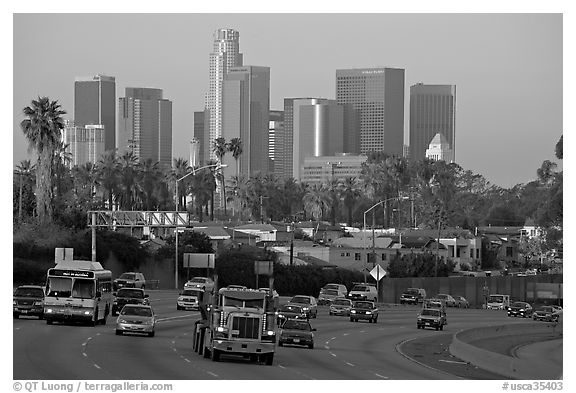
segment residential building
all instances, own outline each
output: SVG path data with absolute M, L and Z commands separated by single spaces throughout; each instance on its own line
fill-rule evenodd
M 92 77 L 79 77 L 75 78 L 74 91 L 74 124 L 78 127 L 84 127 L 87 125 L 103 125 L 105 132 L 105 140 L 104 151 L 116 149 L 116 119 L 115 108 L 116 104 L 115 83 L 115 77 L 98 74 Z
M 301 173 L 300 180 L 309 184 L 316 183 L 318 184 L 330 182 L 332 180 L 343 180 L 347 178 L 359 178 L 362 168 L 362 164 L 367 161 L 367 155 L 358 155 L 346 153 L 342 153 L 331 156 L 305 157 Z
M 389 154 L 400 156 L 403 154 L 404 134 L 404 69 L 383 67 L 383 68 L 344 69 L 336 71 L 336 89 L 337 101 L 339 105 L 351 104 L 353 108 L 359 111 L 360 127 L 360 153 L 365 154 L 371 151 L 383 151 Z
M 89 162 L 97 164 L 101 156 L 105 150 L 105 129 L 104 125 L 94 125 L 88 124 L 83 127 L 75 126 L 73 122 L 66 122 L 65 126 L 62 133 L 62 142 L 67 145 L 67 150 L 70 154 L 69 168 L 82 165 Z
M 443 135 L 453 153 L 453 160 L 455 157 L 455 123 L 456 85 L 427 85 L 422 83 L 418 83 L 410 87 L 410 129 L 409 133 L 410 153 L 410 159 L 416 161 L 421 160 L 426 157 L 426 152 L 432 139 L 439 133 Z
M 237 137 L 242 141 L 243 151 L 238 160 L 239 173 L 249 177 L 259 172 L 267 174 L 269 167 L 268 137 L 269 129 L 270 67 L 244 66 L 242 67 L 231 67 L 226 75 L 223 85 L 222 114 L 222 131 L 221 135 L 227 142 Z M 224 164 L 229 165 L 224 170 L 225 179 L 236 174 L 236 160 L 228 153 L 224 158 Z
M 436 161 L 444 160 L 448 163 L 454 162 L 454 155 L 449 143 L 443 133 L 437 133 L 431 141 L 425 155 L 426 158 Z
M 224 81 L 226 76 L 232 67 L 243 66 L 243 56 L 239 48 L 239 32 L 232 29 L 221 28 L 214 32 L 213 51 L 209 56 L 209 89 L 207 94 L 205 107 L 207 111 L 205 120 L 207 124 L 206 133 L 201 139 L 202 157 L 204 161 L 217 158 L 211 147 L 214 140 L 222 136 L 223 130 L 223 91 Z
M 125 152 L 132 152 L 141 163 L 149 159 L 153 162 L 158 162 L 161 168 L 171 168 L 172 162 L 172 101 L 163 98 L 163 93 L 161 89 L 151 88 L 138 88 L 128 87 L 125 92 L 126 96 L 119 99 L 118 146 L 118 152 L 121 156 Z

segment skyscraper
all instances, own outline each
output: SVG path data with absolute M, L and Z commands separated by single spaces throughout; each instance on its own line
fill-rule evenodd
M 243 65 L 243 57 L 239 50 L 239 32 L 231 29 L 218 29 L 214 34 L 213 52 L 209 56 L 209 89 L 207 94 L 205 107 L 208 111 L 208 118 L 204 120 L 208 122 L 207 132 L 209 133 L 203 138 L 203 155 L 205 159 L 216 159 L 216 156 L 212 150 L 212 142 L 216 139 L 222 136 L 222 114 L 223 84 L 225 77 L 231 68 Z
M 162 97 L 163 93 L 161 89 L 147 88 L 126 88 L 126 97 L 119 98 L 119 131 L 118 150 L 120 155 L 127 151 L 132 151 L 141 163 L 149 159 L 154 162 L 158 162 L 162 168 L 170 168 L 172 163 L 172 102 Z
M 243 151 L 239 159 L 239 173 L 250 176 L 258 172 L 267 173 L 269 168 L 268 155 L 269 111 L 270 89 L 270 68 L 257 66 L 231 67 L 223 83 L 222 136 L 227 142 L 235 138 L 240 138 L 243 146 Z M 236 173 L 234 160 L 229 153 L 225 158 L 225 163 L 229 166 L 225 171 L 225 177 Z
M 268 144 L 269 148 L 269 172 L 272 173 L 277 174 L 279 169 L 277 166 L 279 162 L 277 158 L 280 148 L 281 139 L 283 135 L 284 131 L 284 111 L 272 110 L 271 109 L 269 119 L 269 140 Z
M 74 94 L 74 124 L 78 127 L 84 127 L 89 124 L 98 124 L 104 126 L 105 134 L 105 142 L 104 146 L 105 150 L 112 150 L 116 148 L 116 124 L 115 107 L 116 103 L 115 94 L 115 78 L 99 74 L 93 77 L 78 77 L 75 79 Z
M 198 165 L 204 164 L 208 161 L 209 157 L 208 141 L 209 139 L 209 112 L 207 108 L 203 111 L 198 111 L 194 112 L 194 131 L 193 133 L 194 137 L 198 142 Z
M 365 154 L 371 151 L 383 151 L 390 154 L 401 156 L 403 152 L 404 126 L 404 69 L 386 68 L 366 68 L 358 69 L 336 70 L 336 87 L 338 104 L 350 104 L 359 111 L 360 123 L 360 153 Z
M 103 125 L 87 125 L 83 127 L 75 126 L 73 122 L 66 122 L 62 135 L 62 140 L 67 146 L 67 150 L 70 154 L 69 168 L 82 165 L 89 162 L 97 164 L 101 156 L 104 152 L 105 140 L 105 129 Z
M 410 159 L 415 161 L 423 159 L 432 140 L 437 133 L 442 133 L 449 144 L 454 158 L 456 153 L 455 146 L 455 115 L 456 85 L 427 85 L 419 83 L 410 87 L 410 131 L 409 135 L 410 151 Z

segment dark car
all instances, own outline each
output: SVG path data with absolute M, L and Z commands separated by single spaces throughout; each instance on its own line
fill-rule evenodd
M 306 346 L 312 350 L 314 347 L 314 336 L 313 331 L 317 330 L 311 327 L 310 323 L 306 320 L 298 319 L 287 319 L 281 328 L 278 345 L 282 346 L 286 344 Z
M 290 298 L 289 304 L 294 304 L 302 306 L 303 311 L 306 313 L 308 318 L 316 318 L 318 313 L 317 306 L 317 302 L 316 298 L 312 296 L 302 295 L 297 295 Z
M 138 288 L 145 289 L 145 285 L 146 281 L 143 274 L 138 272 L 126 272 L 121 274 L 118 278 L 113 281 L 113 289 L 115 290 L 126 287 L 131 288 Z
M 438 330 L 443 330 L 443 326 L 447 324 L 445 315 L 441 309 L 429 308 L 423 308 L 417 318 L 417 329 L 423 329 L 427 327 L 432 327 Z
M 117 315 L 122 309 L 126 304 L 132 304 L 149 305 L 149 295 L 145 293 L 143 289 L 131 288 L 122 288 L 113 295 L 115 296 L 112 307 L 112 315 Z
M 422 303 L 426 296 L 426 291 L 422 288 L 408 288 L 400 295 L 400 304 L 415 304 Z
M 356 322 L 359 320 L 367 320 L 371 323 L 377 323 L 378 315 L 378 309 L 375 303 L 370 301 L 354 301 L 351 308 L 350 313 L 350 321 Z
M 508 316 L 520 316 L 524 318 L 532 316 L 533 310 L 532 306 L 528 303 L 524 302 L 513 302 L 508 308 Z
M 534 311 L 532 316 L 533 320 L 537 321 L 538 320 L 550 322 L 558 322 L 559 318 L 559 314 L 557 312 L 552 306 L 542 306 Z
M 43 319 L 44 311 L 44 291 L 41 286 L 25 285 L 23 286 L 19 286 L 15 291 L 13 295 L 13 316 L 16 320 L 21 315 L 37 316 L 39 319 Z
M 281 305 L 277 312 L 277 323 L 280 327 L 286 320 L 291 319 L 308 319 L 307 313 L 303 309 L 301 305 L 286 304 L 286 305 Z
M 447 294 L 438 294 L 433 298 L 435 298 L 439 299 L 443 301 L 446 307 L 456 307 L 456 300 L 451 295 Z

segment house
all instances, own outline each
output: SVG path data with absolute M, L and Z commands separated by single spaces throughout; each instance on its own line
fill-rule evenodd
M 223 227 L 219 226 L 206 226 L 204 227 L 196 227 L 192 228 L 192 231 L 204 234 L 209 237 L 212 244 L 213 250 L 218 250 L 224 243 L 230 239 L 230 235 L 228 233 Z
M 310 222 L 302 222 L 297 224 L 296 227 L 306 234 L 308 236 L 314 240 L 323 242 L 325 244 L 330 244 L 334 241 L 344 236 L 346 232 L 342 227 L 338 226 L 334 226 L 321 222 L 308 221 Z
M 276 234 L 278 230 L 275 226 L 268 224 L 247 224 L 234 227 L 230 229 L 234 232 L 232 237 L 235 239 L 237 234 L 241 233 L 249 235 L 257 241 L 276 241 Z

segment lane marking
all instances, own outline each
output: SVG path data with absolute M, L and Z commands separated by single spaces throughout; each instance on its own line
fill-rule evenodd
M 330 355 L 334 357 L 338 357 L 337 356 L 335 353 L 331 352 L 330 351 Z
M 191 362 L 189 359 L 185 358 L 184 359 L 185 361 L 189 363 Z
M 102 369 L 101 368 L 99 365 L 95 364 L 94 363 L 94 367 L 98 369 Z
M 326 345 L 323 347 L 327 350 L 328 350 L 331 348 L 327 345 Z
M 207 372 L 207 373 L 217 378 L 218 378 L 220 377 L 216 374 L 212 372 L 208 371 Z
M 85 346 L 87 345 L 87 342 L 85 342 L 80 345 Z
M 279 363 L 278 366 L 279 367 L 283 369 L 285 369 L 287 368 L 281 365 Z
M 379 374 L 374 372 L 374 376 L 375 375 L 383 379 L 389 379 L 389 377 L 383 376 Z
M 451 363 L 458 364 L 462 364 L 466 365 L 469 363 L 461 361 L 457 361 L 447 360 L 439 359 L 440 362 Z
M 85 357 L 89 356 L 84 352 L 81 354 Z
M 356 366 L 355 365 L 351 363 L 345 361 L 344 363 L 352 367 Z
M 196 313 L 194 314 L 189 314 L 181 316 L 171 317 L 159 318 L 158 317 L 157 322 L 165 322 L 182 319 L 186 319 L 194 317 L 196 317 L 200 314 Z
M 350 334 L 348 333 L 344 333 L 343 336 L 347 336 Z

